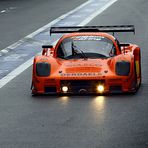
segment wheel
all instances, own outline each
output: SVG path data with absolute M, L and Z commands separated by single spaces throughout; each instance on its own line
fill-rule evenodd
M 31 93 L 32 97 L 38 96 L 37 95 L 37 94 L 35 90 L 34 89 L 34 85 L 32 81 L 31 86 Z

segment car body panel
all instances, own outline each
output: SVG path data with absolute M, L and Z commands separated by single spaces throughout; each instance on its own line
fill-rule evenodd
M 121 44 L 120 47 L 115 37 L 107 33 L 101 32 L 96 33 L 92 32 L 86 33 L 81 32 L 79 33 L 70 33 L 62 36 L 54 47 L 47 48 L 43 48 L 42 55 L 35 56 L 33 65 L 32 82 L 32 94 L 46 94 L 46 93 L 50 94 L 55 93 L 59 94 L 84 93 L 93 93 L 97 94 L 112 93 L 136 92 L 140 86 L 141 82 L 141 60 L 140 49 L 137 45 L 128 43 L 127 45 Z M 69 59 L 65 59 L 59 58 L 57 54 L 58 48 L 64 39 L 78 36 L 100 36 L 105 37 L 112 41 L 116 49 L 116 55 L 112 57 L 106 58 L 89 58 Z M 37 76 L 37 63 L 46 63 L 50 64 L 50 76 Z M 117 68 L 120 74 L 125 72 L 121 69 L 116 67 L 121 65 L 125 66 L 127 62 L 130 67 L 128 75 L 123 75 L 117 74 Z M 104 86 L 104 92 L 98 92 L 97 88 L 100 84 Z M 63 86 L 68 86 L 68 92 L 63 92 Z

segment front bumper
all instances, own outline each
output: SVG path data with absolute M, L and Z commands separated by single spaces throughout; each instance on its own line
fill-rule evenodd
M 88 94 L 92 94 L 90 93 L 97 94 L 101 94 L 118 93 L 135 92 L 136 88 L 135 87 L 135 82 L 132 80 L 127 78 L 127 77 L 125 78 L 107 79 L 103 79 L 83 80 L 57 80 L 51 79 L 53 80 L 45 79 L 44 81 L 36 83 L 33 88 L 32 91 L 33 94 L 84 94 L 82 93 Z M 104 88 L 103 92 L 99 92 L 97 88 L 99 86 L 97 85 L 102 85 Z M 64 86 L 68 87 L 68 91 L 64 92 L 62 88 Z

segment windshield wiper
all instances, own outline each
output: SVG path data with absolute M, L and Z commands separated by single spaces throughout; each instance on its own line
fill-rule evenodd
M 81 51 L 79 52 L 85 60 L 88 59 L 88 58 L 84 52 L 79 48 L 75 45 L 74 44 L 72 41 L 72 50 L 77 54 L 78 54 L 77 51 L 77 50 Z

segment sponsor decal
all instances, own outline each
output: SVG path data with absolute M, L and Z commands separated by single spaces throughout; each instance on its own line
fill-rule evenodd
M 102 36 L 75 36 L 77 37 L 73 37 L 72 36 L 73 40 L 78 40 L 83 41 L 87 40 L 91 41 L 95 40 L 93 41 L 99 41 L 105 38 Z
M 83 77 L 81 76 L 86 77 L 90 77 L 99 76 L 103 74 L 99 72 L 97 73 L 60 73 L 60 76 L 67 77 Z
M 83 63 L 85 64 L 78 63 L 80 64 L 65 64 L 66 67 L 98 67 L 103 65 L 100 64 L 91 64 Z

